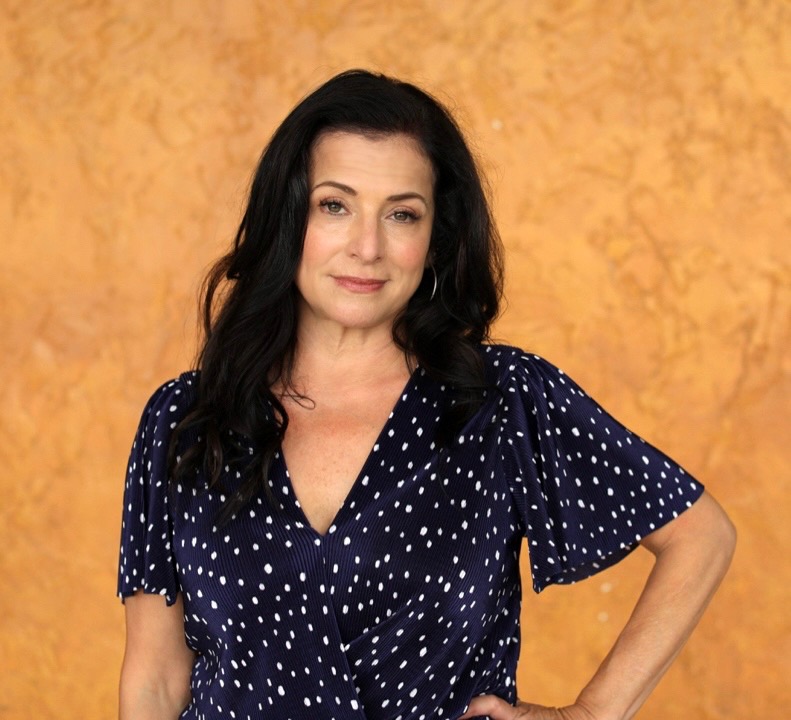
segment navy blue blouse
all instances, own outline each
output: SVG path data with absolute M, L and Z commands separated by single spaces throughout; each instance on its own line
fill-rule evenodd
M 293 492 L 282 455 L 276 458 L 269 480 L 277 508 L 262 493 L 228 524 L 218 528 L 215 517 L 225 497 L 215 491 L 167 490 L 166 457 L 170 433 L 196 400 L 196 375 L 189 372 L 159 388 L 146 406 L 130 456 L 125 492 L 118 594 L 124 598 L 139 590 L 163 595 L 169 605 L 182 593 L 186 644 L 197 653 L 191 679 L 192 699 L 180 718 L 416 720 L 459 717 L 476 694 L 493 693 L 513 702 L 520 641 L 519 623 L 521 592 L 519 557 L 523 535 L 528 542 L 534 590 L 582 579 L 621 560 L 646 535 L 686 510 L 704 490 L 682 468 L 608 415 L 569 378 L 545 360 L 507 346 L 484 346 L 481 351 L 494 386 L 484 404 L 447 449 L 438 449 L 433 438 L 444 389 L 419 369 L 412 375 L 326 536 L 311 529 Z M 233 487 L 236 470 L 227 472 L 226 487 Z

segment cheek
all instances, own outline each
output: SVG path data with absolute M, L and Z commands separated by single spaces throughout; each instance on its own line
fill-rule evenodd
M 300 292 L 304 294 L 307 282 L 309 284 L 313 269 L 320 263 L 317 245 L 311 237 L 310 232 L 307 232 L 303 244 L 302 252 L 296 272 L 295 279 L 296 284 Z
M 313 266 L 321 265 L 324 262 L 332 255 L 332 247 L 325 233 L 311 231 L 310 225 L 306 232 L 301 255 L 299 268 L 298 272 Z
M 429 238 L 427 237 L 409 243 L 400 249 L 400 261 L 402 266 L 413 270 L 422 269 L 426 266 L 428 257 L 429 245 Z

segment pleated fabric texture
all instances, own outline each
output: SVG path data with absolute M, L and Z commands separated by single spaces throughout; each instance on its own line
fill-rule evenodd
M 187 373 L 157 389 L 145 408 L 132 449 L 126 479 L 118 589 L 121 598 L 139 591 L 161 594 L 170 605 L 182 593 L 186 643 L 198 653 L 192 674 L 192 699 L 181 718 L 233 718 L 414 720 L 459 717 L 476 694 L 492 693 L 514 702 L 521 594 L 519 555 L 523 537 L 527 537 L 534 590 L 583 579 L 622 559 L 647 535 L 690 507 L 704 489 L 675 462 L 621 425 L 560 370 L 541 358 L 510 346 L 481 346 L 491 386 L 483 406 L 447 448 L 437 447 L 434 430 L 448 391 L 419 368 L 412 374 L 326 536 L 311 529 L 292 489 L 283 455 L 277 456 L 269 478 L 274 503 L 262 494 L 222 528 L 215 521 L 225 496 L 213 490 L 167 489 L 166 456 L 171 431 L 196 400 L 197 374 Z M 227 493 L 239 481 L 236 468 L 222 478 Z

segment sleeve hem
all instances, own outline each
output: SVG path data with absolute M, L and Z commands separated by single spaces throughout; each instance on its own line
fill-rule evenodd
M 158 595 L 163 597 L 169 607 L 175 604 L 178 595 L 178 591 L 174 593 L 165 589 L 149 588 L 140 586 L 138 587 L 126 588 L 117 592 L 118 597 L 122 603 L 125 603 L 126 598 L 134 596 L 139 592 L 148 595 Z
M 582 558 L 580 563 L 566 565 L 540 579 L 536 577 L 536 569 L 531 562 L 532 585 L 534 592 L 538 594 L 550 585 L 559 584 L 572 584 L 593 576 L 613 566 L 631 554 L 640 544 L 642 539 L 671 522 L 689 509 L 701 496 L 706 488 L 696 480 L 692 489 L 694 497 L 690 499 L 685 507 L 672 511 L 664 518 L 640 518 L 632 540 L 623 544 L 618 548 L 596 558 Z

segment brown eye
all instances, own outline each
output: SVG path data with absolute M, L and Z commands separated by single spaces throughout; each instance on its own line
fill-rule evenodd
M 407 210 L 396 210 L 392 215 L 393 219 L 401 223 L 406 223 L 411 222 L 419 218 L 417 216 L 414 212 Z
M 323 200 L 318 204 L 323 208 L 330 214 L 338 214 L 342 213 L 344 209 L 342 203 L 336 200 Z

